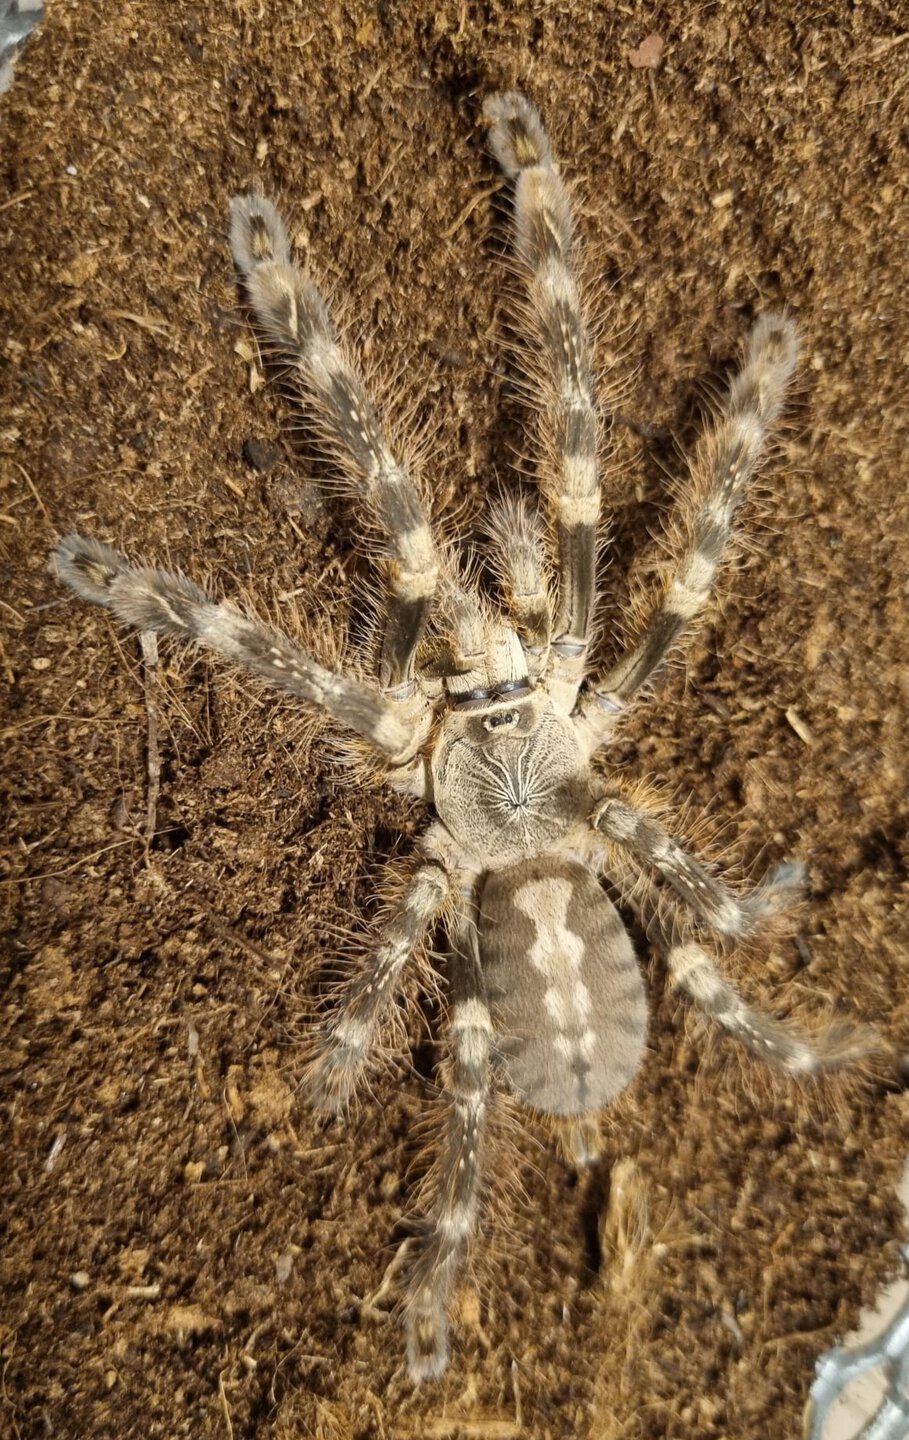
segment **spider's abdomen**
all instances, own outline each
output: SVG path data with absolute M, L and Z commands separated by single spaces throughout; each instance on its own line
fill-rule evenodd
M 510 1084 L 525 1104 L 554 1115 L 575 1115 L 603 1108 L 627 1087 L 640 1064 L 646 1040 L 647 1010 L 644 984 L 625 925 L 592 874 L 580 864 L 549 855 L 488 875 L 480 903 L 480 952 L 499 1047 Z

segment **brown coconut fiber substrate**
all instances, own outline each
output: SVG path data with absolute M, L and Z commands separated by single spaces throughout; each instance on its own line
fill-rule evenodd
M 573 189 L 603 328 L 598 347 L 625 380 L 604 504 L 613 521 L 602 652 L 617 635 L 632 576 L 652 578 L 675 480 L 755 313 L 784 304 L 799 324 L 804 351 L 781 442 L 744 517 L 750 543 L 725 571 L 716 604 L 603 760 L 622 786 L 656 779 L 685 832 L 744 879 L 786 856 L 807 863 L 807 900 L 791 929 L 725 959 L 746 995 L 782 1016 L 872 1020 L 897 1047 L 909 1043 L 906 898 L 909 253 L 907 23 L 887 4 L 612 7 L 563 3 L 263 4 L 55 0 L 0 103 L 3 629 L 5 695 L 4 1208 L 0 1430 L 15 1438 L 578 1437 L 795 1437 L 815 1364 L 895 1269 L 902 1216 L 893 1195 L 909 1144 L 906 1098 L 882 1070 L 806 1087 L 768 1074 L 669 995 L 662 959 L 646 956 L 653 1000 L 648 1057 L 632 1089 L 605 1121 L 602 1159 L 579 1178 L 544 1128 L 512 1109 L 498 1126 L 483 1233 L 455 1304 L 452 1364 L 442 1380 L 414 1391 L 403 1371 L 397 1257 L 423 1165 L 419 1123 L 434 1108 L 439 1002 L 414 974 L 399 1068 L 378 1073 L 345 1127 L 315 1122 L 297 1086 L 335 956 L 365 944 L 383 861 L 406 859 L 421 819 L 412 803 L 350 783 L 294 704 L 163 643 L 157 704 L 162 773 L 152 841 L 145 842 L 147 724 L 140 644 L 49 576 L 47 552 L 71 528 L 184 570 L 292 628 L 356 610 L 364 570 L 305 433 L 298 437 L 279 385 L 255 390 L 259 370 L 225 245 L 227 198 L 256 179 L 287 208 L 299 259 L 312 263 L 401 420 L 425 434 L 424 469 L 438 515 L 475 533 L 483 500 L 534 447 L 515 393 L 503 264 L 505 197 L 484 143 L 480 103 L 492 89 L 522 87 L 542 107 Z

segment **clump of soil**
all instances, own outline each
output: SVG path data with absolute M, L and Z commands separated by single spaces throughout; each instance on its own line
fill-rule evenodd
M 718 605 L 605 761 L 621 784 L 655 776 L 694 822 L 705 811 L 740 875 L 788 855 L 807 862 L 810 888 L 798 933 L 728 957 L 745 993 L 777 1012 L 873 1019 L 896 1045 L 909 1035 L 906 995 L 907 308 L 906 36 L 886 4 L 838 5 L 804 15 L 741 3 L 674 16 L 568 5 L 256 6 L 56 0 L 1 103 L 3 664 L 7 680 L 4 1089 L 3 1430 L 21 1437 L 325 1436 L 747 1437 L 797 1433 L 814 1364 L 893 1269 L 901 1218 L 892 1193 L 909 1141 L 905 1099 L 879 1075 L 810 1089 L 770 1078 L 679 1009 L 654 958 L 651 1051 L 634 1087 L 606 1123 L 602 1161 L 579 1179 L 530 1117 L 503 1127 L 481 1253 L 459 1296 L 453 1363 L 442 1381 L 414 1392 L 404 1376 L 393 1264 L 413 1198 L 414 1127 L 432 1105 L 437 1003 L 413 985 L 407 1017 L 410 1064 L 377 1080 L 346 1127 L 316 1124 L 296 1091 L 311 1017 L 351 929 L 363 944 L 382 860 L 407 855 L 421 818 L 407 802 L 349 784 L 291 704 L 162 646 L 161 790 L 154 842 L 144 842 L 146 717 L 138 642 L 62 592 L 45 568 L 56 535 L 76 528 L 256 599 L 284 623 L 345 615 L 359 577 L 350 533 L 316 487 L 278 392 L 250 394 L 251 354 L 224 242 L 227 197 L 258 179 L 292 214 L 296 248 L 347 311 L 366 363 L 430 435 L 423 463 L 438 511 L 469 526 L 520 442 L 506 338 L 499 180 L 484 148 L 479 104 L 493 88 L 523 87 L 545 111 L 574 191 L 603 317 L 602 352 L 625 382 L 604 498 L 613 522 L 603 647 L 616 635 L 634 561 L 647 575 L 675 476 L 699 426 L 705 379 L 721 380 L 754 313 L 785 303 L 804 335 L 799 392 L 748 528 L 755 544 L 729 569 Z

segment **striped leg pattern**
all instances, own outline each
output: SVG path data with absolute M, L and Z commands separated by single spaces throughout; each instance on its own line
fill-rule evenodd
M 881 1052 L 881 1040 L 871 1027 L 844 1022 L 831 1025 L 809 1036 L 748 1002 L 722 974 L 714 959 L 693 936 L 682 918 L 668 909 L 656 884 L 639 858 L 623 845 L 614 859 L 592 849 L 588 862 L 617 884 L 637 913 L 648 940 L 665 958 L 671 982 L 705 1015 L 764 1062 L 795 1074 L 818 1074 L 846 1067 Z M 591 830 L 591 840 L 603 832 Z
M 691 908 L 698 920 L 715 931 L 731 937 L 742 937 L 755 933 L 769 916 L 781 910 L 798 895 L 804 876 L 803 867 L 795 863 L 777 866 L 750 894 L 738 896 L 688 852 L 647 813 L 621 799 L 610 797 L 602 801 L 591 817 L 592 826 L 614 844 L 625 848 L 637 862 L 656 871 Z
M 493 1029 L 485 992 L 473 916 L 463 914 L 453 928 L 450 964 L 450 1013 L 451 1057 L 447 1088 L 451 1102 L 445 1146 L 438 1169 L 436 1198 L 410 1275 L 406 1316 L 408 1369 L 415 1382 L 438 1377 L 448 1362 L 448 1312 L 453 1292 L 477 1219 L 481 1192 L 483 1140 L 490 1083 L 490 1057 Z
M 876 1047 L 875 1037 L 869 1029 L 844 1023 L 831 1026 L 811 1038 L 748 1003 L 720 973 L 714 961 L 698 943 L 690 939 L 664 937 L 667 964 L 672 981 L 703 1012 L 764 1061 L 796 1074 L 816 1074 L 846 1066 L 867 1057 Z
M 414 723 L 413 709 L 360 680 L 329 670 L 283 634 L 214 600 L 185 576 L 144 565 L 133 565 L 117 551 L 100 542 L 73 534 L 62 540 L 53 556 L 59 578 L 82 598 L 108 608 L 124 622 L 144 632 L 155 632 L 198 644 L 286 693 L 319 707 L 337 722 L 359 735 L 394 764 L 402 764 L 416 752 L 425 737 L 425 730 Z
M 319 289 L 292 263 L 289 237 L 276 207 L 264 197 L 244 194 L 231 200 L 230 245 L 261 333 L 296 371 L 313 411 L 319 435 L 348 478 L 354 498 L 363 504 L 368 520 L 379 533 L 386 559 L 388 598 L 380 671 L 383 688 L 406 693 L 412 688 L 415 656 L 427 619 L 439 572 L 439 559 L 425 508 L 412 479 L 393 456 L 379 417 L 361 377 L 344 352 Z
M 705 437 L 692 468 L 695 495 L 699 497 L 690 525 L 689 542 L 676 570 L 640 636 L 607 674 L 595 682 L 584 709 L 592 715 L 598 706 L 608 712 L 622 707 L 652 675 L 682 631 L 707 603 L 717 570 L 733 531 L 736 514 L 746 494 L 772 426 L 778 418 L 797 356 L 797 336 L 794 324 L 783 315 L 771 313 L 760 317 L 748 337 L 744 364 L 731 387 L 719 417 Z
M 540 386 L 540 434 L 552 473 L 543 484 L 556 543 L 560 594 L 553 627 L 555 657 L 577 662 L 587 648 L 594 599 L 596 534 L 600 500 L 597 459 L 598 427 L 594 381 L 581 302 L 571 256 L 573 223 L 568 195 L 555 164 L 548 139 L 537 109 L 521 94 L 512 92 L 489 97 L 483 111 L 491 125 L 490 146 L 505 174 L 514 181 L 515 252 L 527 284 L 529 315 L 542 351 L 533 368 L 534 390 Z
M 723 976 L 715 961 L 677 917 L 668 913 L 654 887 L 640 873 L 635 877 L 636 862 L 631 858 L 623 881 L 634 894 L 633 902 L 649 940 L 664 955 L 671 982 L 708 1018 L 715 1022 L 762 1061 L 794 1074 L 820 1074 L 849 1066 L 880 1051 L 880 1041 L 871 1027 L 844 1022 L 832 1024 L 810 1035 L 748 1003 L 736 988 Z
M 307 1070 L 305 1082 L 315 1107 L 335 1115 L 347 1109 L 357 1084 L 377 1050 L 381 1031 L 395 999 L 402 971 L 442 911 L 450 895 L 450 882 L 442 866 L 429 862 L 416 869 L 399 906 L 386 922 L 369 965 L 351 980 L 328 1026 L 318 1054 Z

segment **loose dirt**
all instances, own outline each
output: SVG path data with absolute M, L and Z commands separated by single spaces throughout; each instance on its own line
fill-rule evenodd
M 504 200 L 483 140 L 479 104 L 489 90 L 519 85 L 544 109 L 574 190 L 603 322 L 600 350 L 624 380 L 604 500 L 613 520 L 602 648 L 616 637 L 631 574 L 653 576 L 654 545 L 711 387 L 727 375 L 753 314 L 784 303 L 800 324 L 804 350 L 786 431 L 746 521 L 755 543 L 728 569 L 717 606 L 604 760 L 621 784 L 653 776 L 740 877 L 788 855 L 807 862 L 809 894 L 794 931 L 726 958 L 746 994 L 781 1015 L 867 1018 L 907 1046 L 906 681 L 909 548 L 907 33 L 895 4 L 700 7 L 467 4 L 56 3 L 0 102 L 3 404 L 0 437 L 6 748 L 4 1099 L 3 1432 L 13 1437 L 178 1437 L 746 1437 L 796 1435 L 815 1363 L 894 1269 L 902 1219 L 892 1193 L 909 1145 L 906 1099 L 881 1073 L 808 1088 L 774 1078 L 704 1028 L 668 994 L 660 957 L 648 957 L 654 1007 L 648 1059 L 631 1091 L 604 1124 L 603 1159 L 578 1178 L 544 1129 L 516 1111 L 497 1147 L 483 1243 L 458 1298 L 452 1365 L 442 1381 L 414 1392 L 404 1376 L 394 1268 L 421 1169 L 414 1129 L 433 1107 L 439 1005 L 413 981 L 399 1069 L 379 1075 L 346 1127 L 316 1124 L 297 1089 L 308 1034 L 335 956 L 366 938 L 383 860 L 406 858 L 421 821 L 410 803 L 350 783 L 292 705 L 189 654 L 162 646 L 161 793 L 154 841 L 144 843 L 146 723 L 139 644 L 50 578 L 47 552 L 71 528 L 190 571 L 292 626 L 324 613 L 342 624 L 362 575 L 349 530 L 319 488 L 278 386 L 250 393 L 256 368 L 224 241 L 227 197 L 258 179 L 290 212 L 297 249 L 345 311 L 362 354 L 428 441 L 422 462 L 438 513 L 473 528 L 485 493 L 507 479 L 519 428 L 501 264 Z

